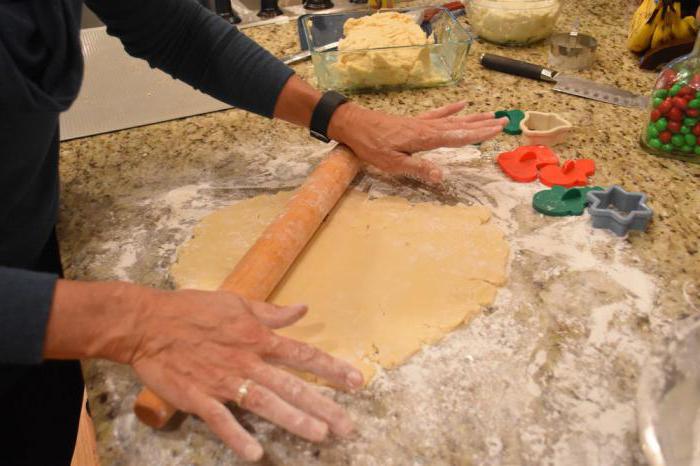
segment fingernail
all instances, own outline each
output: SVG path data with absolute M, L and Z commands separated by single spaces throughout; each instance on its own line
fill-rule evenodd
M 327 438 L 328 432 L 328 425 L 323 422 L 316 421 L 313 427 L 312 440 L 317 442 L 321 442 Z
M 362 374 L 357 371 L 351 371 L 346 378 L 346 384 L 352 388 L 360 388 L 362 385 L 364 380 Z
M 250 444 L 245 447 L 244 451 L 244 455 L 247 461 L 257 461 L 263 457 L 263 451 L 260 445 L 254 444 Z
M 336 424 L 334 431 L 335 434 L 341 437 L 346 437 L 352 433 L 354 429 L 354 425 L 352 421 L 348 418 L 344 418 Z

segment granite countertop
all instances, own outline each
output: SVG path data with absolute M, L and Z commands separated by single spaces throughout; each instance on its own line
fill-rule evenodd
M 647 233 L 621 238 L 589 227 L 587 218 L 552 219 L 536 214 L 529 205 L 532 193 L 542 187 L 509 183 L 494 167 L 493 156 L 518 145 L 519 139 L 504 135 L 481 146 L 481 157 L 473 149 L 437 151 L 456 183 L 463 185 L 466 201 L 490 205 L 498 225 L 505 230 L 512 247 L 510 278 L 492 307 L 434 347 L 423 350 L 401 368 L 383 373 L 358 395 L 334 394 L 358 422 L 358 434 L 351 440 L 314 446 L 296 439 L 250 415 L 240 414 L 245 426 L 257 433 L 268 453 L 263 464 L 637 464 L 644 462 L 636 434 L 635 396 L 639 375 L 649 351 L 670 334 L 678 321 L 698 311 L 699 298 L 700 166 L 648 155 L 639 148 L 638 139 L 644 112 L 553 93 L 546 84 L 486 71 L 477 64 L 481 52 L 492 52 L 546 64 L 546 44 L 510 49 L 476 41 L 469 56 L 467 78 L 455 87 L 356 96 L 356 101 L 376 109 L 411 115 L 456 100 L 466 100 L 469 112 L 514 108 L 559 112 L 578 127 L 568 143 L 555 149 L 563 159 L 585 157 L 596 160 L 595 185 L 617 185 L 648 194 L 655 217 Z M 67 277 L 94 280 L 123 279 L 159 287 L 170 287 L 167 272 L 178 246 L 189 237 L 193 225 L 209 211 L 252 195 L 297 187 L 327 149 L 300 129 L 236 110 L 231 110 L 68 142 L 61 145 L 62 206 L 59 230 Z M 139 424 L 130 410 L 140 385 L 128 368 L 100 361 L 84 363 L 102 465 L 231 465 L 240 463 L 195 418 L 185 418 L 176 430 L 156 432 Z M 595 67 L 582 75 L 641 93 L 651 89 L 656 74 L 641 71 L 623 45 L 633 6 L 603 0 L 565 1 L 558 25 L 562 31 L 580 17 L 580 29 L 600 40 Z M 292 23 L 249 29 L 245 32 L 279 57 L 297 50 L 296 29 Z M 436 200 L 430 191 L 371 173 L 360 181 L 373 194 L 394 193 L 416 200 Z M 301 76 L 314 79 L 310 62 L 294 66 Z

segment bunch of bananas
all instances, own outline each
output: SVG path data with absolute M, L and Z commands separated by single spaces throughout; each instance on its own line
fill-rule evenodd
M 697 33 L 698 25 L 694 16 L 681 17 L 681 2 L 670 0 L 644 0 L 635 12 L 631 24 L 627 41 L 628 48 L 634 52 L 644 52 L 649 49 L 654 49 L 674 41 L 693 38 Z

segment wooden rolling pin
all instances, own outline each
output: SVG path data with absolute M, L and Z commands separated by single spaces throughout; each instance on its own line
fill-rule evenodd
M 316 168 L 288 203 L 283 213 L 268 226 L 250 249 L 224 281 L 219 289 L 239 294 L 249 299 L 262 301 L 266 300 L 314 234 L 324 219 L 340 199 L 359 170 L 359 161 L 346 146 L 338 146 Z M 145 387 L 137 397 L 134 407 L 135 414 L 144 423 L 155 428 L 163 428 L 176 412 L 175 408 Z

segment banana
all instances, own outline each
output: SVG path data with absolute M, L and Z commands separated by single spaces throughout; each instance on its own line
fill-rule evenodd
M 695 36 L 698 29 L 698 24 L 693 16 L 681 17 L 681 2 L 672 0 L 644 0 L 635 12 L 633 16 L 627 40 L 627 47 L 634 52 L 643 52 L 650 48 L 654 49 L 674 40 L 686 40 Z
M 688 23 L 680 18 L 677 18 L 672 25 L 672 34 L 674 39 L 689 39 L 694 37 L 695 33 L 692 27 L 688 25 Z
M 686 22 L 689 26 L 694 32 L 694 34 L 697 33 L 698 28 L 698 24 L 696 18 L 693 16 L 691 16 L 690 15 L 683 18 L 682 17 L 682 21 Z
M 686 40 L 694 38 L 695 34 L 695 30 L 690 26 L 688 22 L 681 18 L 681 6 L 680 2 L 675 2 L 668 13 L 671 26 L 671 32 L 672 40 Z
M 664 44 L 673 40 L 672 31 L 672 13 L 669 8 L 663 7 L 660 13 L 656 17 L 654 21 L 656 25 L 652 37 L 650 47 L 654 49 Z
M 654 0 L 645 0 L 636 11 L 632 22 L 632 26 L 628 34 L 627 45 L 630 50 L 634 52 L 642 52 L 649 48 L 656 28 L 658 19 L 661 15 L 661 10 L 662 6 L 661 2 L 657 5 Z M 652 8 L 649 13 L 650 6 Z
M 640 26 L 648 20 L 652 13 L 656 8 L 656 0 L 644 0 L 636 10 L 631 21 L 630 32 L 634 30 Z

